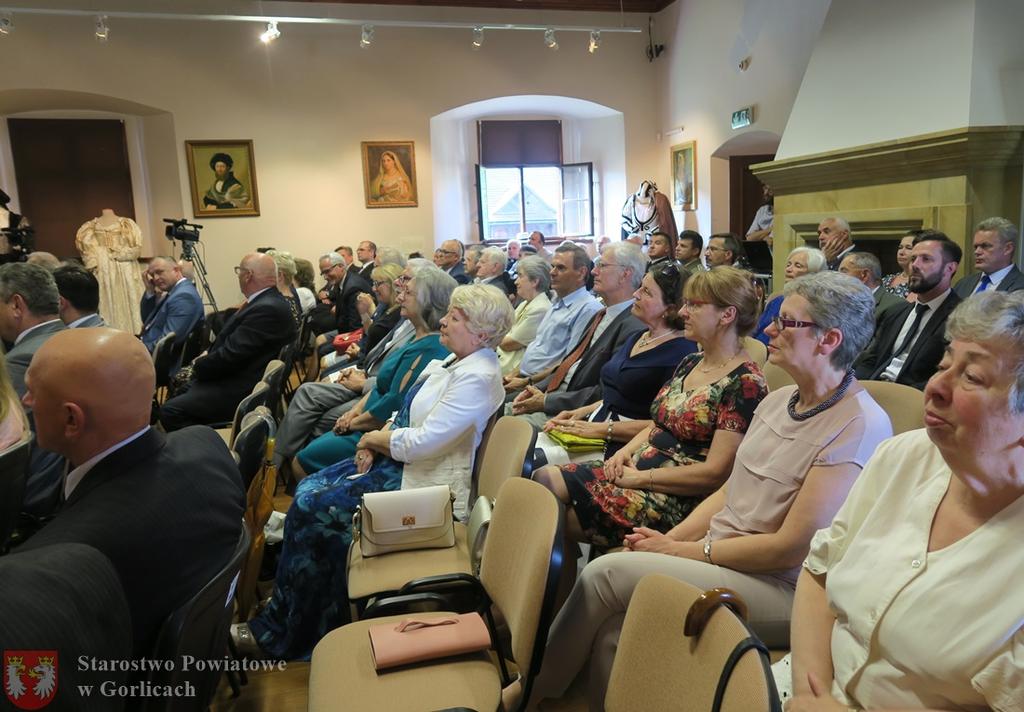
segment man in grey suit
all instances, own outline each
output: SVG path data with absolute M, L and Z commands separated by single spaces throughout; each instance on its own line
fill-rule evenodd
M 98 314 L 99 298 L 99 286 L 96 277 L 82 266 L 75 264 L 66 264 L 55 269 L 53 273 L 60 297 L 59 304 L 59 314 L 62 321 L 69 328 L 105 327 L 104 319 Z
M 881 266 L 877 257 L 871 253 L 860 251 L 854 251 L 847 254 L 840 263 L 839 272 L 851 276 L 860 281 L 871 290 L 875 304 L 875 313 L 876 323 L 884 311 L 891 307 L 903 304 L 907 301 L 881 287 Z
M 1007 219 L 999 217 L 992 217 L 980 222 L 975 229 L 973 240 L 974 266 L 978 270 L 975 274 L 962 278 L 953 289 L 961 299 L 965 299 L 975 293 L 993 288 L 999 291 L 1015 291 L 1024 289 L 1024 275 L 1014 264 L 1014 255 L 1018 234 L 1016 226 Z
M 596 401 L 600 396 L 600 369 L 628 339 L 645 328 L 643 323 L 632 314 L 633 294 L 639 287 L 645 273 L 647 259 L 638 246 L 628 242 L 616 242 L 605 247 L 594 270 L 594 291 L 603 300 L 604 308 L 595 314 L 582 337 L 570 350 L 565 359 L 533 379 L 540 382 L 538 386 L 528 385 L 506 408 L 506 413 L 526 417 L 534 426 L 541 427 L 552 416 L 564 410 L 575 408 Z
M 14 344 L 4 357 L 14 389 L 20 399 L 26 393 L 25 375 L 38 349 L 51 337 L 67 328 L 59 317 L 60 297 L 53 274 L 47 269 L 28 263 L 10 263 L 0 266 L 0 335 L 6 343 Z M 65 463 L 60 456 L 33 444 L 22 510 L 37 517 L 44 517 L 52 513 L 59 502 L 59 488 Z M 31 409 L 26 409 L 31 427 L 35 433 L 35 423 Z

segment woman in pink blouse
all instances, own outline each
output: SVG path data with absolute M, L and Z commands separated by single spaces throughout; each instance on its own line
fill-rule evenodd
M 813 533 L 831 521 L 861 469 L 880 442 L 893 434 L 888 417 L 855 380 L 850 366 L 872 336 L 874 301 L 868 289 L 852 278 L 832 271 L 800 277 L 786 285 L 780 313 L 769 327 L 769 360 L 789 373 L 796 383 L 769 394 L 761 403 L 740 446 L 728 481 L 666 535 L 641 527 L 623 541 L 628 551 L 602 556 L 586 567 L 551 627 L 543 668 L 536 684 L 536 699 L 561 695 L 590 657 L 590 709 L 601 709 L 622 620 L 634 588 L 644 575 L 655 572 L 671 575 L 706 591 L 720 585 L 737 591 L 748 605 L 748 620 L 755 633 L 770 647 L 787 645 L 795 582 Z

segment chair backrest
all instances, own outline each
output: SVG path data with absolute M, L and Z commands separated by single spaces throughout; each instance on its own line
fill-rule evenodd
M 763 368 L 767 361 L 768 355 L 766 345 L 757 339 L 746 335 L 743 340 L 743 348 L 751 359 L 759 366 Z
M 894 435 L 924 427 L 924 392 L 917 389 L 903 384 L 881 381 L 866 381 L 859 382 L 864 388 L 889 416 L 891 422 Z
M 620 636 L 605 698 L 605 711 L 622 712 L 642 709 L 651 712 L 705 712 L 713 709 L 716 690 L 727 660 L 737 644 L 751 636 L 743 621 L 727 606 L 717 606 L 708 619 L 702 632 L 692 638 L 683 633 L 688 611 L 703 594 L 700 590 L 682 581 L 660 574 L 650 574 L 641 579 L 631 597 Z M 752 648 L 741 655 L 728 681 L 720 707 L 721 712 L 740 712 L 777 710 L 768 663 Z
M 187 680 L 195 687 L 196 695 L 191 698 L 147 698 L 140 708 L 146 712 L 205 709 L 215 691 L 221 670 L 184 670 L 180 662 L 186 656 L 191 656 L 196 660 L 223 660 L 227 649 L 227 639 L 233 608 L 233 592 L 243 560 L 248 551 L 250 535 L 241 521 L 241 532 L 235 549 L 226 565 L 190 600 L 171 614 L 162 626 L 151 659 L 176 661 L 175 669 L 152 672 L 148 680 L 154 685 L 178 685 Z
M 169 383 L 171 367 L 173 361 L 174 343 L 176 334 L 173 331 L 166 334 L 158 340 L 154 347 L 152 354 L 153 361 L 156 378 L 156 384 L 157 388 L 165 386 Z
M 551 622 L 562 561 L 564 511 L 561 503 L 542 485 L 522 477 L 505 480 L 499 491 L 484 550 L 480 578 L 486 592 L 507 623 L 511 639 L 511 653 L 523 679 L 523 705 L 529 697 L 533 679 L 539 670 Z
M 246 415 L 254 411 L 256 407 L 266 405 L 269 390 L 269 386 L 264 381 L 260 381 L 255 384 L 250 394 L 240 401 L 236 409 L 232 423 L 231 428 L 230 436 L 228 441 L 229 447 L 233 447 L 237 435 L 241 428 L 242 422 Z
M 525 471 L 528 453 L 532 453 L 536 443 L 537 432 L 527 420 L 518 417 L 504 416 L 497 420 L 486 439 L 479 458 L 477 485 L 477 495 L 495 499 L 502 484 L 510 478 L 519 477 L 530 474 Z
M 0 453 L 0 552 L 2 552 L 17 521 L 24 497 L 26 482 L 26 477 L 31 449 L 32 433 L 26 428 L 25 435 L 21 441 Z
M 276 431 L 276 424 L 267 406 L 257 406 L 253 411 L 245 416 L 231 449 L 236 456 L 243 486 L 247 491 L 253 479 L 262 467 L 265 448 L 268 440 L 274 436 Z
M 178 363 L 179 368 L 192 362 L 209 344 L 210 327 L 208 321 L 200 318 L 193 326 L 182 345 Z
M 762 369 L 769 391 L 773 392 L 785 386 L 794 384 L 795 382 L 789 374 L 781 368 L 770 362 L 766 362 Z
M 282 397 L 284 380 L 288 373 L 285 362 L 279 359 L 273 359 L 267 365 L 261 380 L 267 384 L 269 388 L 266 402 L 268 407 L 275 418 L 280 419 L 282 408 Z
M 247 491 L 244 518 L 250 537 L 249 551 L 241 570 L 239 582 L 236 591 L 237 615 L 239 620 L 248 620 L 250 612 L 258 599 L 257 581 L 262 562 L 265 543 L 265 527 L 274 509 L 273 497 L 276 489 L 277 473 L 273 458 L 275 441 L 271 436 L 267 441 L 263 456 L 262 466 L 250 483 Z M 249 417 L 260 417 L 270 420 L 269 410 L 261 408 L 259 413 Z

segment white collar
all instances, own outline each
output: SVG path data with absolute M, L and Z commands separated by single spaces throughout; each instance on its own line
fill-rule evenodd
M 91 313 L 93 314 L 88 314 L 67 324 L 68 329 L 75 328 L 80 324 L 93 317 L 98 315 L 95 313 Z
M 150 430 L 150 426 L 147 425 L 137 432 L 91 458 L 68 473 L 65 480 L 64 491 L 65 498 L 66 500 L 88 472 L 102 459 L 116 450 L 121 448 L 136 440 Z
M 25 330 L 16 338 L 14 344 L 16 345 L 26 338 L 29 333 L 39 328 L 56 322 L 60 322 L 60 318 L 56 318 L 47 321 L 36 325 Z
M 255 298 L 272 288 L 277 288 L 276 287 L 268 287 L 260 290 L 247 297 L 246 300 L 247 303 L 251 304 Z

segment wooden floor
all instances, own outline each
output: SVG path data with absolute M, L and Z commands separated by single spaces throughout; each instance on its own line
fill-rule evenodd
M 287 663 L 287 668 L 283 671 L 249 673 L 249 684 L 242 688 L 241 695 L 236 699 L 231 699 L 231 690 L 224 678 L 211 706 L 212 712 L 286 712 L 306 710 L 309 669 L 309 663 Z

